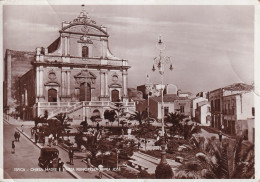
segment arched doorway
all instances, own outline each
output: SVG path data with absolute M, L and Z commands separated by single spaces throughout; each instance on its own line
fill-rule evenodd
M 91 88 L 90 84 L 85 82 L 86 83 L 81 83 L 80 86 L 80 101 L 91 101 Z
M 119 102 L 119 91 L 117 90 L 112 90 L 111 93 L 112 98 L 112 102 Z
M 97 108 L 95 111 L 94 109 L 92 116 L 94 116 L 98 118 L 100 118 L 100 112 Z
M 55 89 L 49 89 L 48 92 L 48 102 L 57 102 L 57 90 Z

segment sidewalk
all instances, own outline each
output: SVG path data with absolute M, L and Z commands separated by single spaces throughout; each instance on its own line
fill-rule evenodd
M 78 179 L 82 178 L 85 179 L 94 179 L 99 178 L 98 175 L 98 171 L 94 167 L 91 169 L 89 168 L 87 169 L 92 171 L 91 173 L 87 172 L 84 172 L 84 170 L 87 170 L 85 162 L 81 160 L 83 160 L 82 153 L 74 153 L 74 165 L 70 165 L 69 162 L 69 156 L 67 151 L 58 146 L 51 146 L 58 149 L 59 151 L 59 156 L 64 163 L 64 166 L 65 170 L 69 172 Z M 30 133 L 30 127 L 25 125 L 23 134 L 24 133 L 30 141 L 35 142 L 35 140 L 30 138 L 31 134 Z M 46 141 L 45 146 L 44 146 L 41 144 L 37 143 L 37 146 L 41 148 L 43 147 L 48 147 Z M 111 177 L 110 178 L 103 173 L 103 179 L 110 179 Z M 20 127 L 19 128 L 20 130 Z
M 220 130 L 219 129 L 208 126 L 202 126 L 200 127 L 209 133 L 212 133 L 218 135 L 218 134 Z M 228 138 L 232 139 L 236 139 L 238 137 L 231 135 L 227 134 L 223 132 L 222 131 L 222 135 Z
M 3 119 L 8 123 L 12 125 L 15 125 L 20 126 L 18 125 L 22 126 L 21 125 L 27 126 L 25 125 L 34 125 L 34 121 L 28 121 L 18 120 L 10 116 L 4 116 Z

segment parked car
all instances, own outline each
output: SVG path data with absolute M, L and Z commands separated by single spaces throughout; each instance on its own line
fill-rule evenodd
M 59 153 L 58 149 L 54 148 L 42 148 L 40 154 L 40 156 L 38 160 L 39 162 L 38 164 L 40 167 L 47 168 L 51 159 L 53 162 L 53 168 L 57 168 L 58 164 Z

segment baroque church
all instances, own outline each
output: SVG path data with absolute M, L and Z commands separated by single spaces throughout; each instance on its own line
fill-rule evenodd
M 121 102 L 126 111 L 135 111 L 135 102 L 129 102 L 127 90 L 128 88 L 128 70 L 130 67 L 127 60 L 118 58 L 113 55 L 109 49 L 108 42 L 109 35 L 107 31 L 106 27 L 97 25 L 95 21 L 91 19 L 84 7 L 79 16 L 71 22 L 62 22 L 62 26 L 59 32 L 60 36 L 46 48 L 41 47 L 36 49 L 35 53 L 30 52 L 25 60 L 22 64 L 30 64 L 25 73 L 16 74 L 12 73 L 12 69 L 16 62 L 14 51 L 7 50 L 5 55 L 4 92 L 4 103 L 5 107 L 10 107 L 12 100 L 16 98 L 25 119 L 31 119 L 36 116 L 43 116 L 44 112 L 48 111 L 49 118 L 53 117 L 61 112 L 66 113 L 75 120 L 84 120 L 84 118 L 89 118 L 94 115 L 99 115 L 102 119 L 104 111 L 114 108 L 116 102 Z M 18 92 L 18 98 L 13 95 Z M 25 52 L 22 56 L 26 57 Z M 14 82 L 15 77 L 18 81 Z

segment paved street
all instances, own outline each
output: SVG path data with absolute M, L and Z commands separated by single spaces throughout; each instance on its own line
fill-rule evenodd
M 14 132 L 17 130 L 14 128 L 19 127 L 17 128 L 21 129 L 21 124 L 10 117 L 9 123 L 4 122 L 4 153 L 5 159 L 9 159 L 4 161 L 4 168 L 6 172 L 5 174 L 5 178 L 36 178 L 34 177 L 41 178 L 74 178 L 67 172 L 47 172 L 43 171 L 37 172 L 30 170 L 37 169 L 42 169 L 38 165 L 38 161 L 40 150 L 33 142 L 35 141 L 25 137 L 25 136 L 21 134 L 20 142 L 15 142 L 16 150 L 15 154 L 11 154 L 11 141 L 14 140 Z M 98 171 L 92 171 L 91 173 L 83 171 L 83 168 L 86 168 L 86 164 L 82 161 L 83 157 L 82 153 L 75 153 L 74 161 L 74 165 L 68 164 L 69 159 L 67 151 L 64 150 L 59 147 L 51 146 L 59 149 L 59 156 L 64 163 L 66 167 L 73 171 L 83 179 L 96 179 L 98 175 Z M 30 137 L 30 128 L 33 127 L 31 122 L 23 122 L 23 129 L 25 134 Z M 21 168 L 21 170 L 25 170 L 27 172 L 21 171 L 17 172 L 15 168 Z M 104 174 L 103 179 L 107 178 Z
M 37 147 L 35 145 L 22 135 L 21 134 L 20 142 L 15 142 L 16 149 L 15 154 L 11 154 L 11 143 L 13 139 L 14 141 L 14 134 L 16 126 L 10 125 L 4 122 L 4 129 L 3 127 L 4 133 L 4 147 L 3 145 L 4 151 L 4 178 L 13 179 L 37 178 L 39 179 L 44 178 L 73 178 L 69 173 L 65 172 L 54 172 L 36 171 L 34 170 L 38 170 L 42 169 L 38 166 L 38 160 L 40 152 L 40 149 Z M 21 169 L 19 170 L 26 170 L 24 171 L 15 171 L 17 170 Z

